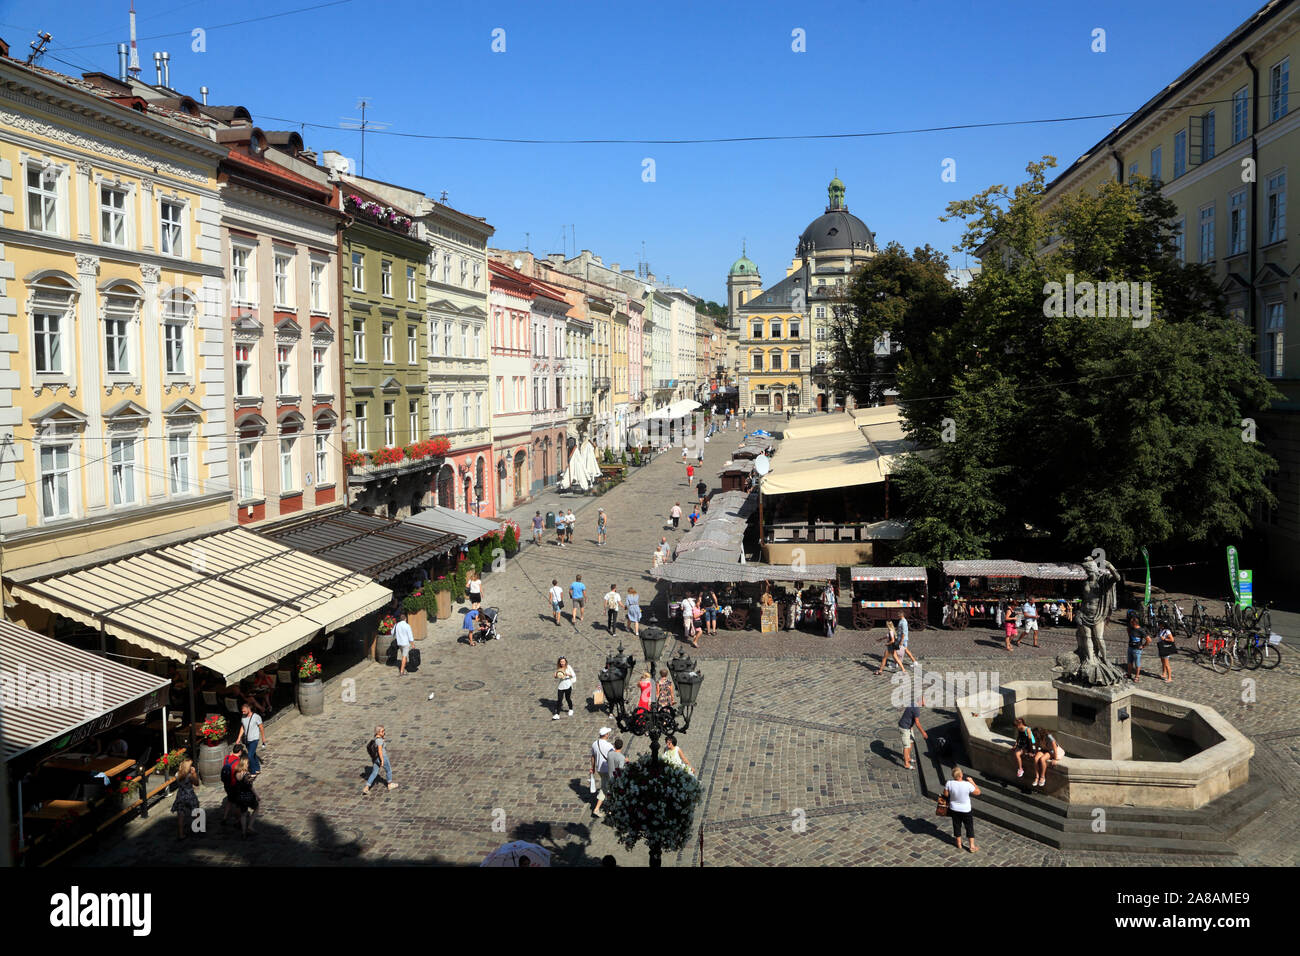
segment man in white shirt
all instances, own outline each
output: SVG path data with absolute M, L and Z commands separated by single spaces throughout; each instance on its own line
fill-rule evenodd
M 262 733 L 263 723 L 261 716 L 253 712 L 249 704 L 245 702 L 241 708 L 241 717 L 240 730 L 235 744 L 244 744 L 249 762 L 249 771 L 254 774 L 260 773 L 260 762 L 256 755 L 259 744 L 264 743 L 264 737 Z
M 606 789 L 609 779 L 608 755 L 615 748 L 608 738 L 612 730 L 607 727 L 602 727 L 599 732 L 598 739 L 593 742 L 591 749 L 591 773 L 593 777 L 599 774 L 600 781 L 596 792 L 597 798 L 592 814 L 600 819 L 604 817 L 601 807 L 606 797 Z
M 1027 637 L 1032 634 L 1033 646 L 1038 648 L 1038 613 L 1035 605 L 1031 600 L 1027 600 L 1022 608 L 1022 612 L 1024 620 L 1024 630 Z
M 561 609 L 563 604 L 563 592 L 558 583 L 558 579 L 553 579 L 552 586 L 548 591 L 548 595 L 551 602 L 555 622 L 556 626 L 560 626 Z
M 608 628 L 611 635 L 614 633 L 617 622 L 618 614 L 622 605 L 622 598 L 617 589 L 617 585 L 611 584 L 610 589 L 603 598 L 607 612 L 608 622 Z
M 412 629 L 407 622 L 407 613 L 403 610 L 398 613 L 398 622 L 393 630 L 399 662 L 399 676 L 405 676 L 407 663 L 411 646 L 414 638 Z

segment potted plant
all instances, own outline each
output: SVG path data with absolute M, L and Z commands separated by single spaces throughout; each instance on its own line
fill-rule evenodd
M 685 767 L 655 759 L 648 753 L 629 763 L 611 780 L 606 813 L 620 843 L 631 850 L 639 840 L 645 840 L 650 852 L 650 867 L 661 866 L 662 851 L 680 851 L 692 836 L 694 807 L 701 801 L 703 790 L 697 778 Z
M 299 659 L 297 692 L 296 697 L 300 713 L 304 715 L 318 715 L 324 712 L 324 694 L 323 683 L 320 679 L 323 668 L 310 652 Z
M 198 728 L 197 735 L 201 741 L 198 757 L 198 769 L 201 778 L 208 781 L 217 780 L 224 755 L 224 745 L 228 729 L 225 717 L 219 714 L 210 714 Z
M 344 452 L 343 458 L 343 462 L 346 468 L 351 469 L 362 467 L 366 464 L 367 458 L 365 454 L 357 451 Z
M 430 583 L 434 594 L 434 604 L 438 618 L 445 619 L 451 616 L 451 592 L 454 585 L 454 576 L 440 575 Z
M 415 640 L 424 640 L 427 634 L 427 612 L 426 589 L 429 582 L 425 581 L 418 585 L 403 601 L 403 609 L 407 612 L 409 624 Z
M 502 547 L 503 547 L 507 557 L 512 557 L 518 552 L 518 538 L 516 530 L 513 525 L 507 525 L 504 534 Z
M 377 623 L 376 632 L 376 638 L 374 644 L 375 658 L 381 662 L 387 661 L 390 649 L 394 642 L 393 631 L 396 625 L 396 617 L 390 613 L 382 616 Z

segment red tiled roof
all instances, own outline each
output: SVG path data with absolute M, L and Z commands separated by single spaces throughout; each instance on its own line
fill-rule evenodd
M 324 197 L 323 202 L 328 202 L 332 190 L 327 186 L 310 180 L 274 163 L 231 149 L 227 157 L 234 165 L 257 171 L 264 175 L 279 179 Z

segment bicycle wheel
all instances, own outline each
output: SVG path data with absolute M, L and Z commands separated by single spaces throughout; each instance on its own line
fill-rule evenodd
M 1271 620 L 1271 611 L 1267 608 L 1265 608 L 1259 618 L 1258 626 L 1259 630 L 1263 633 L 1266 639 L 1272 633 Z
M 1211 669 L 1220 674 L 1225 673 L 1231 668 L 1231 662 L 1226 648 L 1222 648 L 1209 655 Z
M 1272 669 L 1276 667 L 1280 664 L 1281 658 L 1280 650 L 1277 645 L 1266 643 L 1260 648 L 1261 656 L 1261 664 L 1264 669 Z
M 1263 659 L 1263 653 L 1260 647 L 1256 645 L 1251 645 L 1245 649 L 1245 666 L 1251 670 L 1256 670 L 1261 666 Z
M 1196 649 L 1198 653 L 1203 654 L 1207 653 L 1209 648 L 1208 641 L 1208 632 L 1203 627 L 1196 632 Z

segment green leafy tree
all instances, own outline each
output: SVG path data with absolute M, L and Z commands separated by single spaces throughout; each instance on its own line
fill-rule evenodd
M 1248 528 L 1253 509 L 1274 501 L 1263 480 L 1276 465 L 1259 444 L 1242 440 L 1242 422 L 1278 397 L 1251 357 L 1247 330 L 1229 316 L 1210 271 L 1176 261 L 1173 221 L 1177 209 L 1146 179 L 1064 196 L 1047 209 L 1043 203 L 1044 174 L 1054 160 L 1029 165 L 1029 180 L 1011 193 L 996 185 L 947 209 L 968 224 L 959 249 L 981 253 L 983 265 L 935 344 L 913 360 L 909 337 L 898 377 L 911 434 L 933 452 L 909 460 L 896 475 L 912 523 L 898 559 L 933 564 L 945 558 L 986 556 L 992 547 L 1041 537 L 1079 552 L 1101 545 L 1113 556 L 1133 557 L 1143 544 L 1177 550 L 1234 540 Z M 1084 298 L 1085 283 L 1122 283 L 1130 298 L 1126 315 L 1122 296 Z

